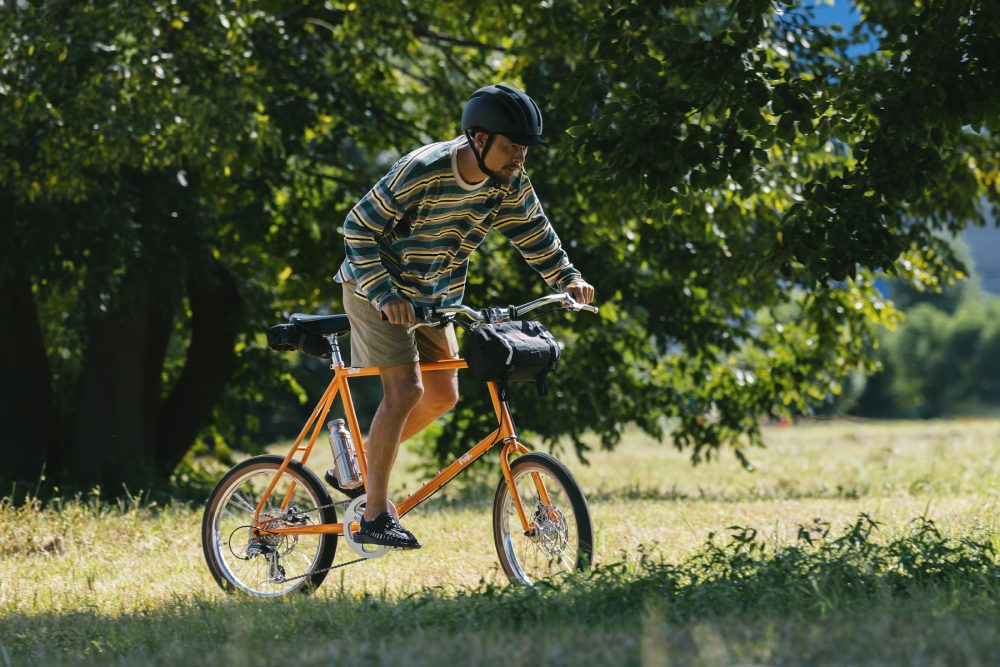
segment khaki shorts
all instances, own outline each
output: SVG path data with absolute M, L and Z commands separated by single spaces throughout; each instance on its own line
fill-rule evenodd
M 385 367 L 421 361 L 440 361 L 458 358 L 458 344 L 453 325 L 442 328 L 423 327 L 410 334 L 404 325 L 397 325 L 381 319 L 379 313 L 367 300 L 360 297 L 355 293 L 356 282 L 351 281 L 343 283 L 343 297 L 344 307 L 351 324 L 351 366 L 356 367 L 374 366 Z

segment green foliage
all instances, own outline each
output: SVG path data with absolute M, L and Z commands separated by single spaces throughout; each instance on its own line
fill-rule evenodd
M 897 315 L 876 289 L 873 278 L 879 270 L 930 286 L 951 281 L 961 267 L 937 233 L 981 221 L 982 196 L 997 204 L 997 142 L 989 129 L 997 126 L 996 54 L 1000 15 L 994 3 L 970 2 L 925 9 L 899 4 L 895 13 L 873 11 L 862 29 L 849 36 L 812 22 L 809 8 L 763 2 L 599 5 L 559 2 L 524 9 L 516 24 L 518 56 L 510 69 L 549 110 L 547 127 L 565 131 L 549 152 L 531 158 L 532 177 L 576 264 L 595 282 L 603 308 L 600 327 L 583 320 L 557 327 L 568 345 L 554 400 L 524 401 L 521 420 L 551 439 L 567 433 L 582 450 L 581 433 L 595 428 L 610 447 L 630 420 L 655 435 L 665 415 L 675 419 L 674 444 L 691 449 L 696 460 L 723 445 L 758 444 L 757 415 L 809 411 L 840 391 L 852 372 L 874 370 L 871 354 L 877 328 L 896 323 Z M 869 39 L 864 30 L 886 31 L 881 50 L 849 58 L 851 44 Z M 505 277 L 493 257 L 480 259 L 479 272 Z M 490 289 L 472 289 L 468 301 L 494 301 Z
M 982 206 L 998 204 L 1000 6 L 987 0 L 933 4 L 859 3 L 865 22 L 852 35 L 814 23 L 810 9 L 795 2 L 601 3 L 567 0 L 539 3 L 426 2 L 304 3 L 277 0 L 266 3 L 7 3 L 0 15 L 0 204 L 3 208 L 0 293 L 21 309 L 0 327 L 0 344 L 25 339 L 11 322 L 37 318 L 41 332 L 24 346 L 40 351 L 29 372 L 55 386 L 26 399 L 60 416 L 51 448 L 62 473 L 88 469 L 73 457 L 123 432 L 144 443 L 126 450 L 169 470 L 200 430 L 206 442 L 244 443 L 257 425 L 275 421 L 266 405 L 282 386 L 294 389 L 285 360 L 266 358 L 261 331 L 290 311 L 338 307 L 329 279 L 343 255 L 337 222 L 398 156 L 422 143 L 455 136 L 462 102 L 473 88 L 502 79 L 522 84 L 544 109 L 549 146 L 530 155 L 531 177 L 573 260 L 598 289 L 600 320 L 552 318 L 567 353 L 549 399 L 516 401 L 519 424 L 550 442 L 567 435 L 582 453 L 587 430 L 611 448 L 629 422 L 657 435 L 670 423 L 675 444 L 704 459 L 723 447 L 759 444 L 758 415 L 809 411 L 840 391 L 850 373 L 872 369 L 875 332 L 898 317 L 873 284 L 880 271 L 928 285 L 948 282 L 960 268 L 939 234 L 983 221 Z M 545 289 L 509 248 L 492 238 L 474 259 L 467 303 L 481 305 L 521 301 Z M 439 458 L 464 449 L 490 429 L 472 389 L 436 446 Z M 142 408 L 104 415 L 80 395 L 125 402 L 141 396 Z M 874 32 L 880 49 L 857 57 L 847 52 Z M 114 387 L 102 383 L 102 368 L 124 368 Z M 30 313 L 11 295 L 31 292 Z M 192 433 L 172 433 L 164 424 L 184 424 Z M 133 344 L 120 351 L 110 331 Z M 123 449 L 90 457 L 118 460 Z
M 997 409 L 1000 381 L 1000 298 L 980 295 L 964 300 L 952 314 L 929 303 L 920 303 L 907 313 L 906 320 L 897 331 L 883 335 L 879 353 L 882 369 L 868 380 L 868 386 L 853 411 L 858 415 L 884 417 L 935 417 L 945 415 L 974 414 Z

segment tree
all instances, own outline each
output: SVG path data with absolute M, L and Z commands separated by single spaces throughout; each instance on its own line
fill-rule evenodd
M 147 469 L 166 475 L 200 433 L 232 437 L 250 417 L 245 409 L 287 378 L 284 361 L 264 349 L 261 332 L 285 312 L 331 302 L 330 277 L 344 254 L 336 226 L 349 208 L 398 156 L 422 143 L 455 135 L 462 102 L 475 87 L 503 79 L 522 84 L 544 107 L 549 147 L 531 154 L 528 171 L 574 260 L 599 289 L 601 321 L 556 319 L 553 327 L 569 345 L 552 400 L 517 403 L 519 423 L 552 440 L 568 434 L 583 452 L 582 434 L 593 429 L 612 447 L 627 422 L 661 434 L 668 416 L 675 443 L 702 457 L 725 445 L 759 443 L 757 416 L 817 405 L 855 368 L 871 368 L 874 331 L 897 316 L 873 285 L 883 272 L 931 284 L 952 280 L 960 269 L 936 233 L 981 221 L 979 206 L 997 203 L 998 11 L 995 3 L 951 0 L 920 8 L 904 2 L 861 4 L 866 21 L 852 36 L 812 23 L 808 7 L 752 0 L 721 2 L 398 3 L 375 0 L 363 3 L 145 3 L 53 3 L 0 10 L 0 195 L 5 243 L 0 268 L 0 343 L 5 379 L 0 402 L 7 433 L 3 451 L 15 477 L 33 478 L 42 464 L 82 483 L 143 480 Z M 506 245 L 490 238 L 472 266 L 468 303 L 516 302 L 543 289 Z M 466 433 L 480 430 L 474 393 L 452 419 L 437 451 L 464 449 Z M 879 35 L 881 49 L 856 58 L 847 54 L 868 30 Z
M 584 274 L 594 277 L 603 306 L 601 326 L 576 321 L 562 333 L 573 342 L 557 381 L 566 388 L 551 402 L 525 403 L 520 416 L 550 440 L 568 433 L 582 450 L 581 434 L 593 428 L 610 447 L 629 421 L 658 434 L 665 416 L 673 417 L 673 442 L 700 457 L 726 444 L 760 443 L 757 416 L 794 409 L 805 412 L 839 389 L 852 369 L 873 370 L 874 331 L 899 319 L 873 283 L 878 275 L 896 275 L 933 287 L 960 278 L 963 269 L 940 235 L 982 222 L 983 202 L 997 206 L 999 6 L 991 2 L 859 3 L 865 20 L 851 36 L 813 22 L 807 6 L 747 0 L 728 3 L 544 3 L 470 14 L 517 44 L 517 56 L 501 76 L 517 76 L 544 105 L 554 148 L 532 160 L 534 182 Z M 854 58 L 848 49 L 875 34 L 881 41 L 879 49 Z M 487 288 L 472 297 L 493 296 Z M 496 261 L 483 261 L 493 274 Z
M 7 427 L 3 453 L 13 476 L 36 479 L 43 462 L 54 476 L 85 483 L 147 480 L 170 472 L 208 422 L 239 362 L 240 338 L 275 318 L 276 286 L 292 252 L 282 244 L 290 239 L 308 260 L 320 235 L 314 227 L 274 223 L 275 192 L 308 176 L 307 128 L 336 125 L 374 105 L 378 85 L 355 86 L 352 69 L 307 29 L 246 5 L 205 3 L 183 8 L 166 3 L 52 3 L 13 8 L 0 14 L 6 42 L 2 53 L 0 197 L 5 209 L 0 337 L 6 375 L 0 410 Z M 344 117 L 327 115 L 335 107 Z
M 248 401 L 260 401 L 288 377 L 284 361 L 262 348 L 262 332 L 286 312 L 329 299 L 329 279 L 344 255 L 335 223 L 388 165 L 398 147 L 426 140 L 441 127 L 418 121 L 434 103 L 412 104 L 413 120 L 403 112 L 411 80 L 404 31 L 386 22 L 373 32 L 368 17 L 348 7 L 316 10 L 278 1 L 257 8 L 241 3 L 54 3 L 0 7 L 0 132 L 0 204 L 4 206 L 0 296 L 0 345 L 5 379 L 0 400 L 0 415 L 7 425 L 3 446 L 4 475 L 32 481 L 46 465 L 49 478 L 81 484 L 145 484 L 170 473 L 200 433 L 235 438 L 256 416 L 245 413 Z M 374 15 L 396 16 L 388 3 Z

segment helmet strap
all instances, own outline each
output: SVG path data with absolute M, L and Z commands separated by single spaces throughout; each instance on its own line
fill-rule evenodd
M 495 133 L 487 133 L 487 139 L 481 153 L 478 149 L 475 142 L 472 129 L 464 131 L 466 138 L 476 160 L 480 170 L 489 177 L 498 180 L 499 176 L 485 166 L 485 157 L 495 138 Z

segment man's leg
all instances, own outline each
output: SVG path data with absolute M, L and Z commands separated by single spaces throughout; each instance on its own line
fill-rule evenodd
M 381 437 L 381 432 L 376 430 L 376 423 L 381 428 L 385 426 L 391 435 L 390 427 L 392 423 L 390 417 L 380 417 L 384 410 L 388 416 L 391 406 L 384 409 L 385 401 L 380 405 L 373 421 L 366 444 L 366 449 L 368 464 L 368 481 L 365 519 L 370 520 L 379 513 L 388 510 L 386 500 L 389 477 L 399 450 L 399 444 L 420 432 L 435 420 L 453 408 L 458 398 L 457 371 L 436 371 L 422 375 L 423 391 L 421 397 L 410 412 L 403 425 L 396 444 L 392 449 L 392 457 L 386 470 L 382 455 L 384 451 L 381 444 L 376 445 L 379 449 L 378 453 L 373 454 L 373 439 Z M 373 497 L 378 498 L 379 511 L 369 515 L 367 509 L 373 507 Z M 388 371 L 395 368 L 406 368 L 398 366 L 382 369 L 383 388 Z M 404 393 L 408 382 L 403 382 Z M 373 472 L 377 464 L 378 473 Z M 375 480 L 380 480 L 377 487 Z
M 367 497 L 364 519 L 369 522 L 388 510 L 387 497 L 389 477 L 404 430 L 415 407 L 419 404 L 424 393 L 419 366 L 414 363 L 381 368 L 380 375 L 383 387 L 383 398 L 372 422 L 366 445 L 368 472 L 366 490 Z
M 458 401 L 458 389 L 457 370 L 444 370 L 424 373 L 422 377 L 424 392 L 422 398 L 410 414 L 402 430 L 401 442 L 404 442 L 421 431 L 438 418 L 452 409 Z M 436 360 L 440 361 L 457 359 L 460 354 L 453 324 L 443 328 L 425 328 L 417 331 L 415 340 L 419 353 L 419 358 L 423 360 Z
M 400 442 L 404 442 L 421 431 L 437 419 L 445 414 L 454 407 L 458 399 L 458 388 L 457 371 L 448 370 L 446 371 L 435 371 L 422 374 L 422 381 L 424 389 L 422 397 L 410 413 L 403 427 Z

